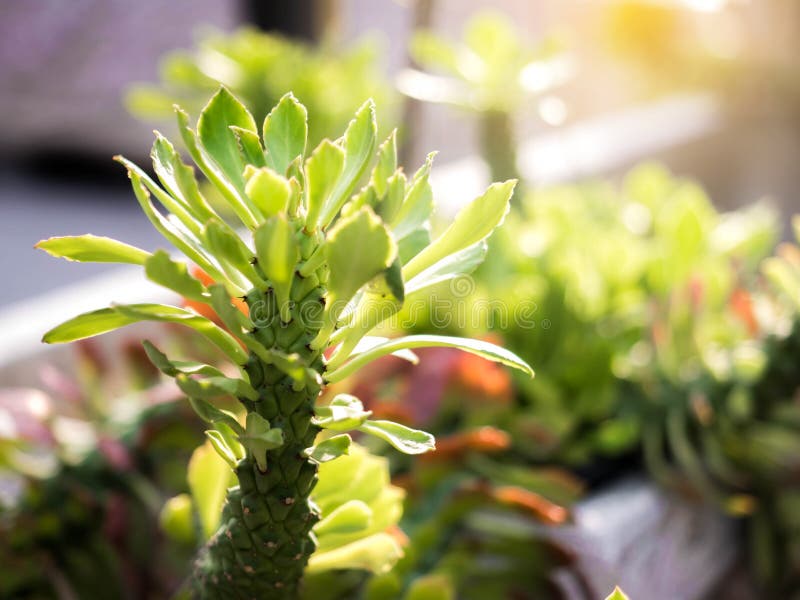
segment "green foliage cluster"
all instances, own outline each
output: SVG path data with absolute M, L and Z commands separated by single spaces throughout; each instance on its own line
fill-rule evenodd
M 720 324 L 716 316 L 725 312 L 731 296 L 741 283 L 753 281 L 759 261 L 768 255 L 779 232 L 774 214 L 758 205 L 737 213 L 718 214 L 699 185 L 675 177 L 657 165 L 643 165 L 628 173 L 620 189 L 610 184 L 596 183 L 555 187 L 530 193 L 523 201 L 520 214 L 511 214 L 507 227 L 496 236 L 488 259 L 475 276 L 479 284 L 476 303 L 484 302 L 488 289 L 507 304 L 485 316 L 491 329 L 503 335 L 510 347 L 541 369 L 536 381 L 518 381 L 520 409 L 506 422 L 519 448 L 533 459 L 555 458 L 568 464 L 582 464 L 598 456 L 611 456 L 635 449 L 641 434 L 641 408 L 630 390 L 654 367 L 653 333 L 663 331 L 667 335 L 704 314 L 700 344 L 722 343 L 747 329 L 745 322 Z M 669 365 L 670 355 L 661 352 L 659 362 L 680 376 L 693 368 L 690 364 Z

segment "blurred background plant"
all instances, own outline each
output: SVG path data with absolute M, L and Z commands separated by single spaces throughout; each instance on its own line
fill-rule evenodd
M 362 39 L 345 48 L 326 40 L 317 46 L 274 33 L 267 33 L 251 27 L 245 27 L 230 33 L 210 30 L 198 34 L 193 50 L 178 50 L 168 53 L 160 62 L 160 82 L 156 84 L 135 84 L 126 95 L 126 106 L 138 117 L 153 121 L 174 122 L 173 104 L 178 104 L 192 114 L 198 114 L 208 99 L 222 83 L 244 102 L 258 123 L 262 123 L 269 108 L 275 106 L 283 95 L 290 91 L 306 106 L 309 114 L 309 145 L 314 148 L 324 138 L 334 139 L 344 131 L 352 116 L 367 98 L 373 98 L 380 111 L 383 130 L 381 140 L 397 124 L 395 93 L 380 69 L 380 45 L 377 39 Z
M 512 178 L 520 179 L 516 153 L 518 142 L 516 116 L 538 98 L 538 115 L 547 114 L 548 107 L 560 101 L 551 96 L 541 99 L 543 95 L 568 80 L 572 72 L 572 65 L 565 52 L 563 42 L 553 35 L 533 44 L 524 38 L 508 17 L 498 12 L 485 12 L 471 17 L 464 27 L 461 40 L 453 42 L 430 30 L 417 30 L 412 35 L 409 48 L 411 59 L 420 69 L 408 68 L 398 73 L 397 86 L 400 91 L 414 100 L 450 105 L 475 114 L 478 122 L 480 151 L 489 169 L 490 181 L 501 181 Z

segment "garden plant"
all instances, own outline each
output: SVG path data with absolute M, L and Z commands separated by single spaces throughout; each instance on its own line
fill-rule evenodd
M 191 275 L 188 265 L 162 250 L 151 253 L 114 240 L 89 235 L 54 238 L 39 243 L 46 252 L 72 260 L 130 263 L 142 266 L 148 278 L 197 303 L 211 306 L 221 325 L 187 308 L 161 304 L 116 305 L 78 316 L 44 334 L 48 344 L 79 340 L 143 320 L 185 324 L 211 341 L 232 363 L 232 372 L 198 362 L 171 360 L 150 342 L 144 342 L 149 359 L 184 391 L 198 415 L 212 426 L 206 433 L 212 448 L 232 468 L 237 484 L 228 489 L 218 528 L 197 557 L 191 582 L 196 596 L 208 598 L 297 598 L 305 569 L 317 546 L 316 530 L 335 534 L 365 529 L 374 512 L 361 501 L 345 502 L 332 512 L 314 502 L 318 469 L 349 451 L 352 431 L 381 438 L 404 453 L 419 454 L 435 448 L 432 435 L 390 421 L 373 419 L 355 396 L 337 394 L 326 407 L 316 405 L 320 391 L 385 355 L 396 354 L 416 361 L 412 349 L 427 346 L 456 347 L 532 374 L 530 367 L 515 355 L 487 342 L 445 336 L 415 335 L 392 339 L 368 335 L 375 327 L 396 315 L 405 304 L 424 303 L 437 285 L 475 268 L 486 251 L 486 239 L 505 217 L 515 182 L 496 183 L 463 209 L 443 233 L 431 241 L 427 222 L 434 205 L 428 180 L 431 158 L 410 178 L 397 168 L 394 132 L 378 149 L 374 104 L 364 103 L 339 140 L 324 140 L 308 153 L 306 108 L 289 93 L 267 114 L 261 129 L 243 104 L 222 87 L 203 109 L 194 130 L 185 111 L 176 109 L 180 134 L 195 164 L 238 216 L 240 230 L 223 221 L 200 193 L 194 173 L 167 139 L 157 133 L 151 157 L 160 184 L 127 159 L 117 158 L 126 167 L 140 206 L 159 232 L 214 281 L 207 286 Z M 242 415 L 218 407 L 212 400 L 234 395 L 242 404 Z M 163 216 L 152 199 L 168 212 Z
M 173 50 L 160 60 L 160 83 L 138 83 L 131 86 L 125 97 L 125 104 L 133 114 L 149 121 L 172 121 L 173 105 L 178 104 L 191 113 L 197 113 L 220 85 L 224 85 L 240 99 L 259 123 L 271 108 L 290 90 L 303 103 L 309 114 L 309 146 L 314 147 L 325 137 L 334 138 L 340 134 L 365 98 L 372 98 L 381 112 L 382 126 L 387 134 L 395 124 L 395 92 L 380 71 L 380 46 L 372 39 L 363 39 L 343 49 L 329 40 L 324 40 L 317 46 L 246 26 L 231 32 L 209 30 L 198 33 L 196 45 L 190 50 Z

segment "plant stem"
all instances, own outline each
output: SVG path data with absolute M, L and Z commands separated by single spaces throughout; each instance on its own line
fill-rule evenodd
M 513 120 L 508 112 L 497 110 L 488 110 L 480 114 L 479 124 L 480 130 L 480 146 L 482 155 L 490 170 L 490 181 L 505 181 L 511 179 L 520 179 L 517 166 L 516 145 Z M 518 186 L 515 196 L 520 197 L 520 190 Z
M 252 354 L 246 367 L 252 386 L 260 392 L 257 402 L 240 399 L 248 412 L 255 412 L 283 431 L 284 445 L 266 452 L 267 468 L 263 473 L 250 453 L 236 467 L 239 485 L 229 490 L 219 529 L 205 547 L 195 566 L 194 586 L 199 598 L 266 598 L 287 600 L 297 598 L 304 569 L 316 546 L 311 529 L 319 519 L 319 513 L 309 498 L 317 480 L 317 465 L 304 456 L 304 450 L 312 445 L 319 430 L 311 421 L 320 386 L 311 382 L 299 391 L 293 388 L 294 381 L 273 365 L 267 364 Z M 253 331 L 254 337 L 269 348 L 273 347 L 285 353 L 296 352 L 321 375 L 323 368 L 321 353 L 310 349 L 309 343 L 318 331 L 303 324 L 302 316 L 309 314 L 310 302 L 319 305 L 323 290 L 318 286 L 292 306 L 290 322 L 282 323 L 273 293 L 254 290 L 247 298 L 252 317 L 258 311 L 257 324 L 268 324 Z M 295 287 L 302 284 L 302 277 L 296 274 Z

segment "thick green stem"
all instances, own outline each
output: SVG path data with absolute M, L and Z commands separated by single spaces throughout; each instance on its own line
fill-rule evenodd
M 490 181 L 502 182 L 511 179 L 520 179 L 517 165 L 516 144 L 513 121 L 508 111 L 489 110 L 480 115 L 480 144 L 482 156 L 489 166 L 490 174 Z M 519 195 L 519 188 L 516 193 Z
M 246 367 L 252 386 L 260 393 L 257 401 L 241 400 L 248 412 L 256 412 L 283 431 L 284 445 L 266 453 L 266 470 L 262 472 L 251 454 L 237 464 L 238 486 L 229 490 L 219 529 L 205 547 L 195 566 L 194 586 L 198 598 L 248 598 L 293 599 L 298 597 L 300 584 L 305 567 L 316 546 L 312 530 L 320 515 L 309 498 L 317 480 L 317 466 L 304 455 L 304 450 L 312 445 L 319 429 L 311 423 L 315 401 L 321 389 L 317 383 L 307 383 L 303 389 L 295 390 L 294 380 L 275 367 L 252 355 Z M 321 356 L 308 345 L 318 331 L 305 325 L 303 318 L 312 312 L 309 303 L 320 303 L 322 288 L 316 288 L 292 306 L 292 319 L 286 324 L 278 317 L 274 294 L 254 291 L 247 295 L 252 317 L 257 326 L 253 336 L 268 348 L 300 354 L 312 368 L 321 373 L 323 368 Z M 294 285 L 300 285 L 303 279 L 298 275 Z

